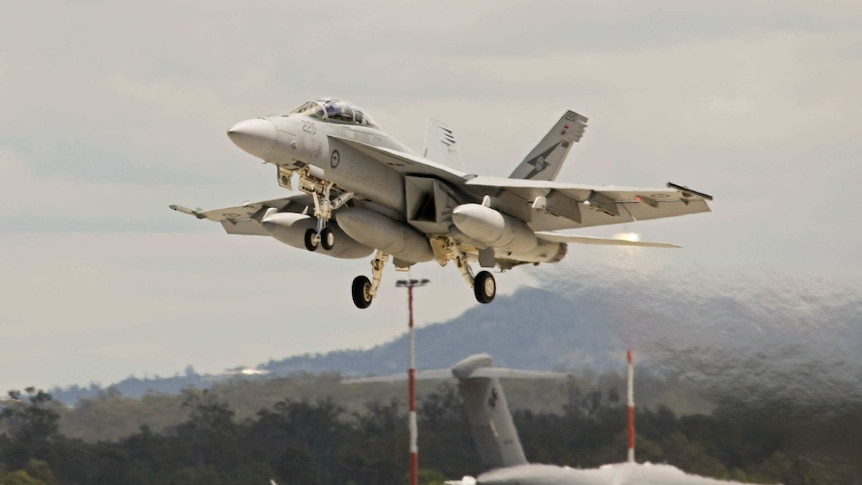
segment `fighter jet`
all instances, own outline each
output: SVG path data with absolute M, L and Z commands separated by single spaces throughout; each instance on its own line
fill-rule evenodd
M 563 466 L 529 463 L 526 458 L 500 382 L 500 378 L 538 379 L 565 378 L 567 374 L 527 371 L 494 367 L 492 357 L 487 354 L 478 354 L 466 358 L 448 370 L 429 370 L 416 373 L 416 379 L 431 379 L 456 378 L 482 468 L 488 470 L 475 477 L 466 476 L 459 480 L 446 481 L 447 485 L 613 485 L 617 484 L 638 485 L 743 485 L 737 482 L 719 480 L 686 473 L 676 467 L 665 464 L 636 463 L 634 459 L 633 444 L 630 440 L 629 461 L 588 469 L 579 469 Z M 353 379 L 346 383 L 389 382 L 406 379 L 404 374 L 390 376 Z M 631 383 L 629 393 L 631 406 Z
M 451 260 L 471 287 L 478 302 L 490 303 L 496 295 L 496 281 L 489 269 L 507 270 L 521 264 L 557 263 L 567 255 L 567 243 L 663 247 L 678 247 L 670 244 L 560 234 L 555 231 L 662 218 L 709 211 L 709 195 L 669 182 L 664 189 L 577 185 L 554 181 L 573 145 L 583 137 L 588 118 L 568 110 L 507 178 L 477 175 L 452 168 L 452 161 L 460 159 L 454 131 L 438 122 L 428 119 L 425 150 L 419 155 L 385 133 L 363 109 L 335 97 L 308 101 L 289 113 L 240 121 L 226 132 L 231 141 L 246 152 L 275 166 L 278 184 L 302 194 L 203 212 L 171 204 L 172 209 L 203 219 L 220 222 L 228 234 L 271 236 L 282 243 L 335 258 L 364 258 L 373 252 L 371 278 L 357 275 L 352 284 L 353 301 L 358 308 L 368 308 L 377 292 L 385 263 L 392 257 L 396 269 L 407 270 L 414 264 L 434 260 L 444 267 Z M 476 264 L 483 269 L 476 274 L 471 267 Z

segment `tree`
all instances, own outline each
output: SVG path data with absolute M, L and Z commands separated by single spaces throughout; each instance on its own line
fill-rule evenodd
M 9 441 L 11 446 L 5 451 L 5 463 L 13 469 L 23 468 L 32 457 L 44 457 L 47 453 L 49 443 L 58 436 L 58 428 L 59 414 L 51 407 L 52 399 L 50 394 L 32 387 L 27 387 L 24 392 L 13 390 L 8 392 L 9 398 L 4 402 L 0 415 L 0 422 L 6 430 L 3 436 Z
M 198 393 L 191 393 L 182 405 L 192 409 L 188 421 L 180 425 L 176 429 L 177 435 L 191 450 L 194 456 L 195 464 L 199 467 L 211 467 L 221 470 L 230 470 L 236 466 L 239 450 L 236 445 L 239 436 L 238 427 L 233 420 L 234 412 L 227 403 L 219 399 L 211 392 L 205 390 Z
M 34 442 L 44 442 L 57 435 L 58 428 L 59 414 L 51 408 L 52 398 L 50 394 L 32 387 L 27 387 L 23 393 L 17 390 L 11 390 L 7 393 L 9 397 L 5 402 L 0 413 L 0 420 L 5 426 L 11 439 L 19 443 Z

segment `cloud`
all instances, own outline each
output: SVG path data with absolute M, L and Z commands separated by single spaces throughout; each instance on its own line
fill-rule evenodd
M 43 5 L 16 3 L 0 18 L 0 42 L 11 47 L 0 53 L 0 179 L 0 260 L 4 276 L 0 288 L 9 301 L 0 311 L 1 354 L 10 367 L 39 353 L 43 364 L 18 376 L 47 383 L 123 377 L 132 371 L 168 373 L 191 362 L 210 371 L 302 351 L 372 345 L 403 329 L 403 295 L 390 289 L 365 313 L 352 310 L 346 288 L 354 274 L 368 274 L 367 261 L 336 261 L 309 255 L 263 239 L 228 237 L 216 226 L 167 211 L 168 203 L 210 208 L 286 195 L 274 184 L 273 171 L 231 145 L 223 132 L 237 120 L 287 111 L 311 97 L 332 93 L 357 102 L 394 136 L 419 150 L 427 114 L 442 119 L 457 131 L 467 171 L 506 176 L 568 107 L 591 117 L 585 139 L 576 146 L 559 180 L 580 183 L 659 186 L 670 179 L 716 195 L 713 214 L 584 231 L 605 237 L 624 230 L 687 247 L 679 252 L 646 252 L 572 247 L 563 269 L 596 259 L 607 271 L 626 272 L 655 268 L 714 271 L 742 268 L 819 275 L 858 274 L 862 230 L 848 222 L 862 207 L 854 194 L 860 179 L 857 92 L 862 79 L 859 51 L 862 8 L 855 2 L 726 2 L 716 6 L 677 1 L 550 2 L 541 9 L 517 1 L 384 4 L 182 2 L 169 4 L 53 3 L 47 16 Z M 428 320 L 449 318 L 475 303 L 456 270 L 427 265 L 415 269 L 434 281 L 417 303 Z M 501 290 L 549 277 L 543 266 L 535 271 L 516 270 L 499 278 Z M 260 338 L 247 338 L 248 327 L 258 329 Z M 158 359 L 146 359 L 150 349 L 160 349 Z

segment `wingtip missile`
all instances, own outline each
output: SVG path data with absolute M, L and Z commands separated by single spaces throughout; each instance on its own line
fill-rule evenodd
M 169 205 L 169 209 L 193 216 L 199 219 L 203 219 L 206 217 L 197 210 L 193 210 L 179 205 L 173 204 Z

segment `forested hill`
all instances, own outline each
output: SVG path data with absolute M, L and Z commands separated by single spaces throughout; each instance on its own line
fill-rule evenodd
M 511 296 L 501 296 L 491 305 L 478 306 L 449 321 L 417 328 L 417 358 L 423 368 L 447 368 L 464 357 L 481 352 L 491 353 L 500 365 L 539 370 L 589 368 L 599 370 L 621 368 L 623 344 L 607 323 L 613 308 L 593 295 L 586 294 L 573 298 L 561 292 L 523 286 Z M 299 372 L 317 373 L 336 372 L 352 376 L 385 375 L 403 371 L 407 357 L 406 334 L 367 350 L 340 350 L 323 354 L 294 356 L 262 364 L 257 368 L 270 377 L 285 376 Z M 206 388 L 230 378 L 237 378 L 236 374 L 201 376 L 189 367 L 183 374 L 164 378 L 129 378 L 108 387 L 128 397 L 140 397 L 150 392 L 174 394 L 187 387 Z M 51 392 L 55 399 L 71 404 L 82 398 L 93 398 L 105 389 L 92 385 L 85 388 L 75 386 L 65 389 L 54 388 Z M 251 379 L 267 378 L 263 376 L 247 376 Z
M 619 370 L 624 348 L 633 347 L 642 366 L 665 375 L 679 376 L 716 396 L 757 400 L 789 395 L 794 400 L 812 398 L 862 402 L 858 378 L 862 368 L 855 356 L 862 338 L 862 298 L 853 287 L 767 275 L 691 275 L 685 278 L 663 272 L 608 272 L 606 268 L 583 265 L 575 271 L 542 269 L 542 279 L 549 282 L 542 288 L 522 287 L 510 296 L 499 296 L 491 305 L 478 305 L 452 320 L 417 328 L 417 361 L 421 368 L 446 368 L 466 356 L 479 352 L 491 353 L 499 365 L 538 370 L 569 369 Z M 292 356 L 257 366 L 269 376 L 283 376 L 298 372 L 338 372 L 348 375 L 385 375 L 403 371 L 407 350 L 405 335 L 365 350 L 340 350 L 324 354 Z M 140 397 L 148 392 L 175 393 L 186 387 L 207 388 L 236 374 L 200 376 L 191 368 L 171 378 L 130 378 L 109 387 L 127 397 Z M 102 392 L 100 386 L 50 390 L 56 399 L 70 403 Z

